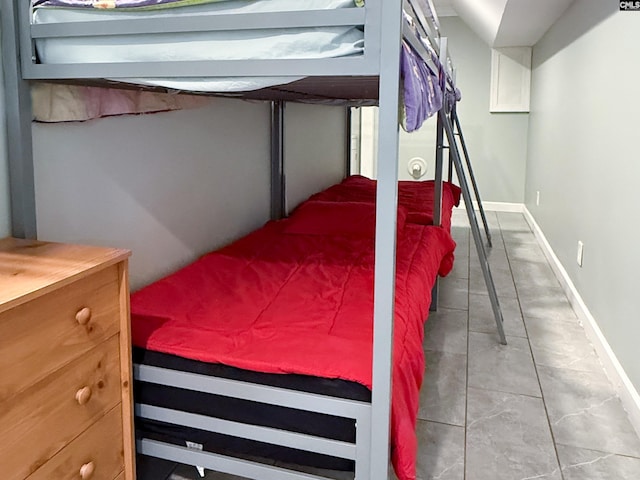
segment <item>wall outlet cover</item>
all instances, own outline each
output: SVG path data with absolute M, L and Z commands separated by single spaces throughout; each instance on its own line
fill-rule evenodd
M 578 241 L 577 256 L 576 260 L 578 264 L 581 268 L 583 265 L 584 245 L 582 241 Z

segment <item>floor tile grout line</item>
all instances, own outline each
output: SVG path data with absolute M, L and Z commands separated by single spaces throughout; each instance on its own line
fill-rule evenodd
M 426 422 L 440 425 L 453 427 L 458 428 L 466 428 L 465 426 L 436 420 L 432 420 L 419 418 L 417 420 L 420 422 Z
M 456 307 L 442 306 L 439 305 L 438 307 L 438 311 L 447 310 L 451 310 L 459 312 L 464 311 L 468 311 L 468 305 L 467 308 Z M 469 280 L 467 279 L 458 279 L 461 280 Z
M 602 453 L 600 454 L 610 455 L 632 459 L 636 460 L 640 460 L 640 456 L 635 456 L 631 455 L 612 452 L 605 451 L 597 449 L 582 447 L 566 444 L 567 443 L 558 442 L 558 445 L 565 447 L 581 450 L 584 450 L 596 453 Z
M 490 332 L 474 330 L 470 330 L 470 333 L 488 335 L 492 335 L 492 336 L 496 333 L 494 332 Z M 508 334 L 510 335 L 505 334 L 505 337 L 510 338 L 508 337 L 523 339 L 527 339 L 527 337 L 519 335 Z
M 506 394 L 508 395 L 521 396 L 533 399 L 542 400 L 543 397 L 529 394 L 510 391 L 500 389 L 492 388 L 486 388 L 475 386 L 470 386 L 469 388 L 486 392 L 492 392 Z
M 564 480 L 564 474 L 558 451 L 557 444 L 551 423 L 543 389 L 540 380 L 540 376 L 538 370 L 538 366 L 536 363 L 526 323 L 524 320 L 524 313 L 518 292 L 518 288 L 514 278 L 509 254 L 507 252 L 507 260 L 518 299 L 518 305 L 527 337 L 527 342 L 531 355 L 532 362 L 540 390 L 542 402 L 554 450 L 558 467 L 558 471 L 562 480 Z M 504 243 L 504 238 L 502 235 L 502 230 L 500 227 L 501 237 Z M 498 216 L 498 225 L 500 226 L 499 214 Z
M 467 230 L 467 268 L 467 338 L 466 361 L 465 388 L 465 400 L 464 423 L 463 467 L 463 480 L 466 480 L 467 476 L 467 452 L 468 430 L 468 426 L 469 378 L 469 372 L 470 330 L 470 288 L 471 276 L 470 272 L 471 268 L 471 240 L 470 227 L 465 230 Z

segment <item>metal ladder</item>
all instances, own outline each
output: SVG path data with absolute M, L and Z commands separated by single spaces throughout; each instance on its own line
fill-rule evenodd
M 453 105 L 448 105 L 445 98 L 445 104 L 438 114 L 435 183 L 434 223 L 439 223 L 441 216 L 441 202 L 443 150 L 449 148 L 449 180 L 451 181 L 454 167 L 459 182 L 473 237 L 492 308 L 501 344 L 507 344 L 503 326 L 503 318 L 484 243 L 483 243 L 476 213 L 474 207 L 466 171 L 463 166 L 457 139 L 460 140 L 467 167 L 487 238 L 488 247 L 492 247 L 491 236 L 486 217 L 462 132 L 454 101 Z M 444 146 L 444 134 L 446 134 L 448 146 Z
M 454 105 L 451 110 L 450 117 L 455 137 L 459 140 L 461 149 L 464 156 L 467 169 L 470 178 L 477 204 L 483 224 L 488 246 L 492 248 L 492 240 L 490 231 L 483 206 L 480 196 L 476 180 L 470 160 L 470 158 L 457 113 L 456 105 Z M 451 177 L 453 172 L 452 165 L 453 160 L 452 155 L 450 155 L 449 162 L 449 180 L 451 183 Z

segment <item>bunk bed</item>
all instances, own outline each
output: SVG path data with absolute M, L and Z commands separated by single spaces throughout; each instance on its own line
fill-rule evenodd
M 126 8 L 139 0 L 49 0 L 49 6 L 38 0 L 35 8 L 25 0 L 2 0 L 2 39 L 7 103 L 8 127 L 13 230 L 15 236 L 36 237 L 36 226 L 30 127 L 29 80 L 51 80 L 126 87 L 138 84 L 272 101 L 272 215 L 275 220 L 285 216 L 282 138 L 284 101 L 335 102 L 380 105 L 375 215 L 368 234 L 357 238 L 368 261 L 363 263 L 372 293 L 366 352 L 371 370 L 355 379 L 371 389 L 364 393 L 331 396 L 313 386 L 307 392 L 221 372 L 219 377 L 204 374 L 191 364 L 168 367 L 158 359 L 135 365 L 135 380 L 170 389 L 182 389 L 197 395 L 212 394 L 229 399 L 347 419 L 353 433 L 346 439 L 225 420 L 142 403 L 136 405 L 138 417 L 185 426 L 204 426 L 220 434 L 354 461 L 356 479 L 387 479 L 391 426 L 394 318 L 400 308 L 415 309 L 423 322 L 428 295 L 416 306 L 396 296 L 396 280 L 409 281 L 405 274 L 407 242 L 415 245 L 419 238 L 441 237 L 414 251 L 432 258 L 421 279 L 433 279 L 447 256 L 448 232 L 442 228 L 442 154 L 438 149 L 432 220 L 433 225 L 410 224 L 398 204 L 398 124 L 414 130 L 429 114 L 439 114 L 439 147 L 443 147 L 442 128 L 448 136 L 450 151 L 457 170 L 480 257 L 485 258 L 448 115 L 456 96 L 454 75 L 431 0 L 367 0 L 364 4 L 335 0 L 304 2 L 200 2 L 183 8 L 177 0 L 175 9 L 149 10 L 142 16 Z M 318 30 L 334 36 L 327 43 L 347 39 L 330 54 L 301 52 L 286 55 L 291 45 L 276 53 L 271 47 L 252 56 L 252 47 L 231 56 L 205 57 L 172 50 L 168 56 L 148 51 L 155 40 L 167 46 L 169 33 L 175 43 L 216 38 L 225 43 L 252 33 L 262 42 L 277 33 L 307 35 Z M 210 452 L 203 452 L 165 442 L 161 436 L 137 441 L 139 453 L 256 479 L 318 479 L 325 478 Z M 336 245 L 325 236 L 289 234 L 290 250 L 295 252 L 299 243 L 311 245 L 331 260 L 331 249 L 323 250 L 323 245 Z M 410 460 L 408 465 L 396 465 L 401 480 L 412 480 L 416 471 Z M 503 342 L 499 306 L 493 290 L 492 304 Z M 133 50 L 134 43 L 141 45 L 142 57 L 121 57 Z M 481 263 L 488 287 L 493 287 L 487 262 Z M 267 5 L 266 10 L 244 10 L 239 4 Z M 267 225 L 265 231 L 280 228 L 287 220 Z M 199 51 L 222 51 L 213 44 Z M 242 239 L 239 245 L 253 245 L 252 240 Z M 411 76 L 421 72 L 424 83 Z M 58 56 L 76 51 L 76 57 Z M 149 343 L 142 332 L 140 343 Z M 75 3 L 79 10 L 67 9 Z

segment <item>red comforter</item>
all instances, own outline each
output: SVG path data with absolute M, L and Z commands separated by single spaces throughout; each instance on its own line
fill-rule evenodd
M 373 239 L 367 235 L 311 235 L 282 233 L 288 221 L 273 222 L 225 248 L 206 255 L 187 267 L 133 294 L 131 300 L 133 344 L 139 347 L 207 362 L 220 363 L 244 369 L 270 373 L 294 373 L 353 381 L 372 387 Z M 423 324 L 428 314 L 432 287 L 438 272 L 445 276 L 448 272 L 455 243 L 443 228 L 406 223 L 398 237 L 394 341 L 392 421 L 392 460 L 400 480 L 415 480 L 416 442 L 415 431 L 419 393 L 424 371 Z
M 398 181 L 398 204 L 408 210 L 407 222 L 428 225 L 433 225 L 434 199 L 434 180 L 425 181 Z M 329 201 L 374 202 L 376 197 L 376 181 L 360 175 L 354 175 L 347 178 L 340 183 L 311 196 L 309 200 Z M 449 182 L 443 182 L 441 224 L 447 231 L 451 231 L 451 218 L 453 207 L 459 205 L 461 191 L 459 187 Z

